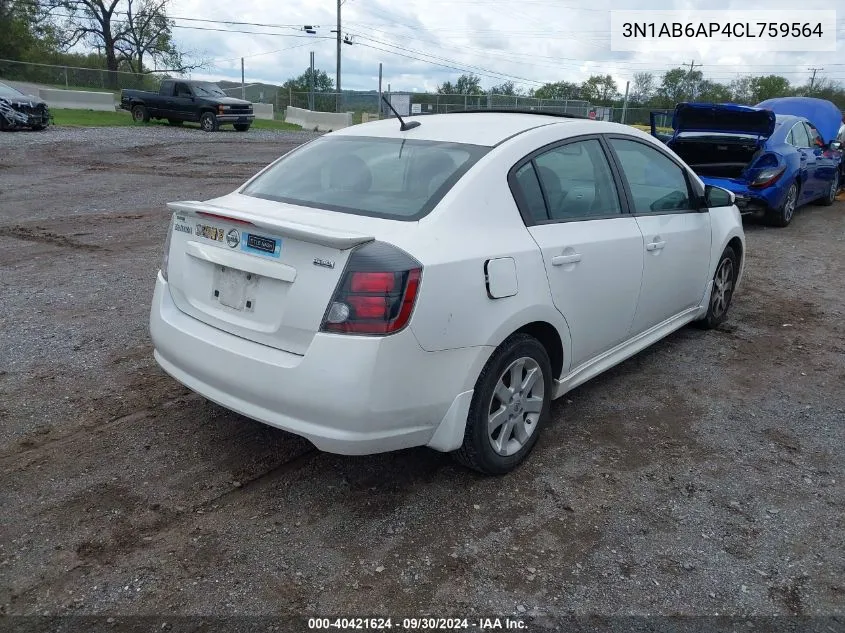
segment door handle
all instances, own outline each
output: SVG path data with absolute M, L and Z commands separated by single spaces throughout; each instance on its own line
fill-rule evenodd
M 664 248 L 666 243 L 665 241 L 656 241 L 649 243 L 646 247 L 647 251 L 655 251 L 660 250 Z
M 552 265 L 558 266 L 580 262 L 582 257 L 580 253 L 574 253 L 576 254 L 554 256 L 551 260 Z

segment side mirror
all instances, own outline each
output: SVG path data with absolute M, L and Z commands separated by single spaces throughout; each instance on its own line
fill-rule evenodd
M 839 141 L 833 141 L 829 144 L 829 148 L 832 150 L 840 150 L 842 147 L 842 143 Z
M 709 185 L 705 185 L 705 203 L 708 208 L 713 208 L 733 206 L 735 203 L 736 198 L 734 193 L 725 189 L 707 184 Z

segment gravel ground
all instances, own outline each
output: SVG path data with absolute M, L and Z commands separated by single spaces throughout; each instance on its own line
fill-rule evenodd
M 554 403 L 552 420 L 529 461 L 507 478 L 487 479 L 459 468 L 446 456 L 422 448 L 360 459 L 319 453 L 308 442 L 233 414 L 187 391 L 156 368 L 147 334 L 148 310 L 167 222 L 165 201 L 205 198 L 228 192 L 265 164 L 314 134 L 264 132 L 210 134 L 163 128 L 60 129 L 0 135 L 0 611 L 4 614 L 403 615 L 511 615 L 542 620 L 576 614 L 630 615 L 845 616 L 845 388 L 845 294 L 845 204 L 804 208 L 786 230 L 747 225 L 749 255 L 746 280 L 725 328 L 708 333 L 687 327 Z

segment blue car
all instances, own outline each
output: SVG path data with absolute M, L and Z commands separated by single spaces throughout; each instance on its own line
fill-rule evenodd
M 673 135 L 664 142 L 698 174 L 704 183 L 727 189 L 735 194 L 737 206 L 742 214 L 762 216 L 774 225 L 785 226 L 790 223 L 797 208 L 814 200 L 826 205 L 833 204 L 839 188 L 840 171 L 843 157 L 837 137 L 842 115 L 832 103 L 817 99 L 795 97 L 769 100 L 754 107 L 731 104 L 681 103 L 676 106 L 673 117 Z

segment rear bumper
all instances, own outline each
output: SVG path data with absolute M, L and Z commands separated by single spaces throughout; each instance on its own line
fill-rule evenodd
M 422 351 L 410 329 L 385 338 L 316 334 L 305 356 L 288 353 L 223 332 L 180 311 L 173 303 L 167 282 L 158 274 L 150 316 L 150 328 L 156 362 L 173 378 L 211 401 L 253 419 L 307 438 L 322 451 L 351 455 L 370 454 L 429 444 L 440 426 L 449 426 L 449 437 L 463 436 L 462 427 L 456 429 L 456 411 L 463 411 L 470 391 L 489 352 L 487 348 L 466 348 L 441 352 Z M 456 447 L 453 441 L 441 441 L 446 431 L 441 431 L 432 446 L 446 451 Z
M 704 183 L 723 188 L 733 192 L 736 197 L 736 205 L 742 215 L 760 215 L 769 210 L 779 209 L 782 204 L 788 188 L 783 188 L 775 186 L 759 189 L 749 187 L 747 183 L 737 179 L 710 177 L 701 177 Z

